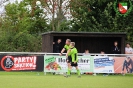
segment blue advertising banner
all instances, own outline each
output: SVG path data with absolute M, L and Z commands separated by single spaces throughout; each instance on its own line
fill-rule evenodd
M 113 57 L 103 56 L 97 56 L 95 57 L 94 58 L 94 73 L 114 73 L 114 61 Z

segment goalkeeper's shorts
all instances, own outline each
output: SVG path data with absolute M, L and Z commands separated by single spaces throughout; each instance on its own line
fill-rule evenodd
M 71 66 L 76 67 L 78 66 L 77 61 L 76 63 L 72 62 L 71 61 Z
M 66 60 L 67 63 L 71 63 L 72 61 L 72 60 L 71 56 L 68 56 L 68 58 Z

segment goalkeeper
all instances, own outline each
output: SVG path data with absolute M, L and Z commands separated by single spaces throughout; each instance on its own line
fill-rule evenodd
M 70 65 L 68 67 L 68 71 L 66 77 L 70 76 L 70 74 L 73 66 L 74 67 L 75 67 L 77 71 L 78 77 L 80 77 L 80 70 L 78 68 L 78 62 L 77 64 L 78 60 L 77 55 L 78 52 L 76 48 L 75 47 L 75 42 L 71 42 L 70 45 L 71 48 L 67 51 L 66 57 L 67 59 L 69 55 L 71 59 L 69 60 L 72 60 L 68 62 L 70 62 Z

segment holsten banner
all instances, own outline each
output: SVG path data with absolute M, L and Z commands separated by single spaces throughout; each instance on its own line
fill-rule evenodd
M 133 73 L 133 57 L 116 57 L 100 56 L 78 56 L 78 66 L 81 72 L 86 72 L 101 73 Z M 67 67 L 66 58 L 63 56 L 44 56 L 44 72 L 67 72 Z M 77 71 L 73 68 L 74 69 L 73 72 L 75 72 Z
M 67 72 L 67 65 L 65 56 L 44 56 L 44 72 Z M 83 56 L 85 57 L 79 56 L 78 57 L 78 66 L 82 73 L 83 72 L 92 72 L 93 70 L 93 63 L 91 62 L 94 62 L 90 60 L 93 60 L 93 57 L 87 56 L 89 57 L 85 56 L 87 57 Z M 73 72 L 76 72 L 75 68 L 73 68 Z
M 23 56 L 25 55 L 19 56 L 14 55 L 12 56 L 1 56 L 0 60 L 0 64 L 1 68 L 0 69 L 3 70 L 8 71 L 12 71 L 27 70 L 34 70 L 32 71 L 36 70 L 41 71 L 40 66 L 39 68 L 40 70 L 37 69 L 38 65 L 37 67 L 37 63 L 39 59 L 38 59 L 39 57 L 41 61 L 42 59 L 42 61 L 45 60 L 40 58 L 43 58 L 43 55 L 42 57 L 36 56 Z M 42 63 L 42 70 L 43 68 L 43 64 L 45 63 Z

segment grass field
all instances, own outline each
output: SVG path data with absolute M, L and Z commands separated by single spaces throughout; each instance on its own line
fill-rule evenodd
M 129 74 L 124 76 L 120 75 L 111 75 L 107 76 L 99 75 L 95 76 L 89 75 L 82 75 L 82 77 L 81 78 L 77 78 L 77 75 L 72 75 L 71 77 L 67 78 L 66 78 L 61 75 L 54 75 L 50 74 L 44 75 L 44 73 L 42 72 L 10 72 L 0 72 L 0 88 L 133 88 L 133 74 Z

